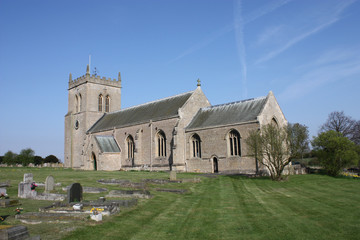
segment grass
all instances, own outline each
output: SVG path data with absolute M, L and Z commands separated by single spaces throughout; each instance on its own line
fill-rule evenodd
M 238 176 L 219 176 L 215 178 L 202 177 L 202 183 L 171 183 L 163 186 L 157 185 L 150 186 L 149 190 L 155 196 L 151 199 L 139 201 L 138 207 L 123 210 L 120 214 L 109 217 L 105 217 L 103 223 L 87 222 L 77 222 L 73 224 L 55 224 L 27 225 L 31 235 L 41 235 L 42 239 L 193 239 L 360 239 L 360 193 L 360 179 L 340 178 L 334 178 L 323 175 L 289 176 L 289 181 L 281 182 L 273 182 L 266 178 L 249 178 Z M 9 196 L 17 196 L 17 183 L 22 180 L 23 173 L 32 172 L 36 181 L 44 181 L 47 175 L 53 175 L 56 182 L 61 182 L 64 187 L 74 182 L 79 182 L 84 186 L 106 187 L 110 190 L 119 188 L 115 186 L 101 185 L 95 181 L 102 178 L 117 178 L 138 181 L 145 178 L 168 178 L 169 173 L 131 172 L 99 172 L 46 169 L 0 168 L 0 182 L 11 179 L 12 187 L 8 190 Z M 50 205 L 47 201 L 21 200 L 25 211 L 37 211 L 39 205 Z M 153 189 L 159 187 L 188 189 L 190 193 L 181 195 L 167 192 L 158 192 Z M 84 194 L 85 200 L 98 198 L 102 194 Z M 177 178 L 193 178 L 195 174 L 181 173 Z M 5 212 L 13 209 L 0 209 L 1 215 Z M 10 223 L 20 224 L 14 219 L 9 219 Z

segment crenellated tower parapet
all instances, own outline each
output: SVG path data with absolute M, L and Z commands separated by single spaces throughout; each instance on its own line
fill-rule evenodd
M 101 77 L 97 75 L 90 75 L 89 69 L 89 65 L 87 65 L 87 69 L 86 74 L 77 78 L 73 80 L 72 81 L 72 76 L 70 72 L 69 81 L 69 90 L 82 84 L 87 83 L 92 83 L 115 87 L 121 88 L 121 76 L 119 71 L 118 78 L 119 79 L 114 79 L 103 77 Z

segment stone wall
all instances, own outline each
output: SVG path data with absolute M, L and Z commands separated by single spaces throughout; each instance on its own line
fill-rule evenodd
M 218 161 L 218 172 L 256 173 L 256 167 L 254 158 L 247 156 L 249 155 L 247 146 L 245 143 L 245 139 L 249 136 L 249 131 L 260 128 L 258 122 L 252 122 L 254 123 L 241 124 L 229 126 L 222 126 L 214 128 L 196 130 L 186 132 L 186 148 L 187 146 L 186 157 L 187 171 L 194 172 L 198 171 L 201 172 L 214 172 L 213 160 L 214 156 Z M 240 142 L 241 156 L 230 156 L 228 139 L 227 137 L 229 132 L 234 129 L 239 132 L 241 137 Z M 190 148 L 192 147 L 191 142 L 191 138 L 195 133 L 200 137 L 201 143 L 201 158 L 194 158 L 191 154 Z

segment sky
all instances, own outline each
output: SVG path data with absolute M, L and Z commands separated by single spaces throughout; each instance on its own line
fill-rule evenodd
M 194 90 L 199 77 L 202 89 L 212 105 L 227 103 L 266 95 L 272 90 L 288 122 L 305 124 L 309 128 L 310 136 L 316 136 L 320 127 L 332 111 L 342 111 L 356 120 L 360 120 L 360 0 L 134 0 L 31 0 L 0 0 L 0 82 L 1 106 L 0 121 L 0 156 L 9 151 L 19 153 L 22 149 L 31 148 L 42 158 L 52 154 L 63 160 L 64 156 L 64 117 L 68 110 L 68 85 L 69 73 L 75 78 L 84 75 L 91 54 L 91 73 L 96 66 L 98 76 L 116 78 L 121 71 L 122 83 L 122 108 L 128 107 Z

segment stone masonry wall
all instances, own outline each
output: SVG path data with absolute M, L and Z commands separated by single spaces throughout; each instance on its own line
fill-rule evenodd
M 197 130 L 186 132 L 186 142 L 187 146 L 186 157 L 187 171 L 192 172 L 214 172 L 212 158 L 215 157 L 218 159 L 218 168 L 219 172 L 255 173 L 256 169 L 255 160 L 251 157 L 248 156 L 248 149 L 245 143 L 245 140 L 248 136 L 250 130 L 259 128 L 259 124 L 255 122 L 244 124 Z M 233 129 L 237 130 L 240 134 L 241 140 L 240 139 L 241 149 L 241 156 L 238 157 L 230 156 L 227 135 Z M 201 140 L 201 158 L 193 158 L 190 151 L 191 145 L 191 138 L 194 133 L 198 134 Z

